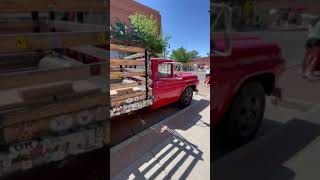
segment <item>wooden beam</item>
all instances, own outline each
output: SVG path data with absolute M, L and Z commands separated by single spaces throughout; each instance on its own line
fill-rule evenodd
M 107 1 L 105 0 L 67 0 L 69 1 L 61 0 L 34 0 L 30 1 L 18 0 L 6 0 L 0 3 L 0 9 L 1 13 L 9 13 L 26 12 L 37 11 L 41 12 L 56 11 L 69 11 L 90 12 L 107 12 Z
M 70 100 L 60 101 L 38 107 L 31 107 L 26 109 L 15 111 L 10 112 L 2 114 L 1 127 L 5 127 L 19 123 L 24 123 L 45 118 L 52 117 L 69 113 L 77 112 L 83 110 L 85 110 L 101 106 L 107 106 L 107 99 L 106 101 L 107 93 L 99 93 L 96 94 L 85 96 L 75 98 Z
M 12 73 L 8 74 L 0 75 L 0 90 L 3 90 L 17 88 L 27 86 L 50 83 L 59 81 L 78 80 L 86 79 L 90 77 L 91 77 L 90 71 L 90 67 L 88 66 L 82 66 L 78 67 L 66 68 L 49 70 L 33 71 L 28 72 Z
M 0 53 L 26 52 L 36 50 L 43 50 L 63 48 L 67 48 L 76 46 L 87 45 L 102 45 L 106 43 L 106 39 L 104 39 L 106 32 L 100 31 L 86 31 L 82 32 L 65 32 L 43 33 L 34 33 L 20 34 L 0 35 Z
M 129 98 L 125 99 L 123 99 L 116 101 L 112 101 L 111 103 L 111 107 L 115 107 L 127 104 L 129 103 L 127 102 Z M 142 100 L 146 99 L 146 97 L 145 93 L 143 94 L 138 96 L 134 96 L 138 98 L 140 99 L 138 100 Z M 131 98 L 133 98 L 132 96 Z
M 6 127 L 4 127 L 2 133 L 3 133 L 1 136 L 5 142 L 5 143 L 9 144 L 26 141 L 40 137 L 43 137 L 44 134 L 51 134 L 51 133 L 55 134 L 56 132 L 52 127 L 52 125 L 56 119 L 50 118 L 45 118 L 43 119 L 42 119 L 25 123 L 20 123 L 16 124 Z M 101 117 L 104 116 L 103 119 L 107 116 L 109 108 L 105 107 L 100 107 L 100 109 L 98 112 L 98 108 L 90 109 L 89 112 L 90 112 L 97 116 L 100 116 L 100 118 L 95 119 L 89 124 L 94 124 L 98 122 L 102 122 L 103 120 L 102 121 Z M 78 123 L 77 119 L 71 119 L 72 123 L 72 126 L 66 128 L 66 130 L 69 130 L 75 128 L 85 126 Z M 68 117 L 73 116 L 73 117 L 77 117 L 81 112 L 77 112 L 75 113 L 67 114 Z M 104 110 L 104 108 L 106 112 L 99 112 L 100 110 Z M 59 120 L 63 118 L 57 118 Z M 27 127 L 33 127 L 29 129 Z
M 147 93 L 144 91 L 139 91 L 135 92 L 133 91 L 130 93 L 119 95 L 112 97 L 111 98 L 111 102 L 122 100 L 128 99 L 129 98 L 133 98 L 139 96 L 145 95 Z
M 35 103 L 44 98 L 52 97 L 53 100 L 53 96 L 58 95 L 70 94 L 74 93 L 72 81 L 62 81 L 60 82 L 47 84 L 34 86 L 28 87 L 26 87 L 19 89 L 19 92 L 26 103 Z
M 90 80 L 81 80 L 79 81 L 62 81 L 55 83 L 47 83 L 49 84 L 31 86 L 15 89 L 10 90 L 0 91 L 0 95 L 1 99 L 0 104 L 0 114 L 6 111 L 13 111 L 17 109 L 22 109 L 27 107 L 30 105 L 37 105 L 53 103 L 55 101 L 68 100 L 79 97 L 86 96 L 99 93 L 102 91 L 101 87 Z
M 88 31 L 92 30 L 107 31 L 109 30 L 108 26 L 104 25 L 106 26 L 101 25 L 89 24 L 80 23 L 67 21 L 62 21 L 56 20 L 52 22 L 57 29 L 59 29 L 67 31 Z M 43 23 L 45 23 L 44 21 Z
M 114 90 L 124 88 L 135 87 L 139 86 L 139 83 L 137 82 L 133 82 L 135 83 L 125 83 L 121 84 L 123 83 L 119 84 L 110 84 L 110 90 Z
M 5 111 L 9 111 L 9 110 L 21 108 L 24 104 L 24 102 L 22 98 L 19 94 L 18 91 L 14 90 L 9 90 L 11 91 L 0 91 L 0 95 L 1 99 L 0 104 L 0 114 L 4 112 Z
M 53 26 L 55 27 L 57 32 L 61 31 L 62 32 L 73 32 L 92 31 L 92 30 L 96 31 L 100 31 L 104 32 L 108 31 L 108 26 L 98 25 L 94 24 L 80 23 L 67 21 L 55 20 L 48 21 L 45 19 L 37 19 L 37 16 L 33 15 L 35 20 L 23 19 L 17 19 L 9 17 L 7 20 L 0 20 L 0 27 L 1 25 L 0 33 L 3 34 L 24 33 L 31 32 L 35 33 L 44 32 L 50 32 L 50 28 Z M 33 30 L 34 26 L 39 26 L 37 31 Z
M 138 60 L 131 60 L 115 59 L 110 59 L 110 66 L 121 66 L 119 65 L 127 66 L 125 65 L 130 66 L 141 65 L 145 65 L 144 61 Z
M 104 49 L 89 45 L 84 45 L 86 46 L 81 46 L 69 48 L 70 50 L 75 51 L 82 54 L 91 56 L 99 59 L 103 61 L 107 61 L 108 60 L 110 56 L 108 51 Z
M 143 72 L 110 72 L 110 78 L 113 79 L 121 79 L 126 77 L 139 76 L 143 76 L 146 74 Z
M 27 52 L 29 53 L 23 53 L 5 54 L 0 54 L 0 73 L 22 69 L 29 68 L 36 68 L 38 62 L 41 57 L 41 53 L 31 52 Z
M 145 49 L 143 48 L 137 47 L 127 46 L 116 44 L 110 44 L 110 50 L 113 50 L 122 51 L 136 53 L 144 53 L 145 51 Z

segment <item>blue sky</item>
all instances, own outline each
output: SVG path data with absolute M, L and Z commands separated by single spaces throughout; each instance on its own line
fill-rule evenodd
M 210 49 L 210 16 L 209 12 L 210 8 L 210 0 L 135 0 L 138 2 L 159 11 L 162 17 L 162 29 L 164 34 L 171 36 L 170 43 L 170 52 L 172 49 L 176 49 L 182 46 L 188 49 L 188 51 L 195 50 L 199 52 L 201 56 L 206 56 Z

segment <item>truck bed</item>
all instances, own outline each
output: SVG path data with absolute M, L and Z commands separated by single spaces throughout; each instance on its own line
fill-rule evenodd
M 134 60 L 111 58 L 110 63 L 110 78 L 111 82 L 110 89 L 110 99 L 111 105 L 110 116 L 112 117 L 117 116 L 141 109 L 148 106 L 152 105 L 153 102 L 152 91 L 149 78 L 150 72 L 149 64 L 145 69 L 145 60 Z M 111 50 L 124 51 L 138 53 L 144 53 L 144 49 L 136 47 L 124 46 L 113 44 L 111 44 L 110 48 Z

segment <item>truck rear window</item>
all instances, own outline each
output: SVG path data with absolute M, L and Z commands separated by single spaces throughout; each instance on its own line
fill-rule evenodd
M 171 77 L 171 71 L 172 65 L 170 64 L 159 64 L 158 67 L 158 77 L 161 78 L 167 78 Z

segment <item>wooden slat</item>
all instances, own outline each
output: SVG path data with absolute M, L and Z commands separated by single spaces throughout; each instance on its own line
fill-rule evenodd
M 67 0 L 68 1 L 62 0 L 33 0 L 29 1 L 23 0 L 5 0 L 0 3 L 0 11 L 4 13 L 11 13 L 24 12 L 39 11 L 41 12 L 46 11 L 50 11 L 54 10 L 61 11 L 71 11 L 90 12 L 94 11 L 95 12 L 106 12 L 107 10 L 107 5 L 106 0 Z
M 42 54 L 33 52 L 29 52 L 28 53 L 24 53 L 4 54 L 0 54 L 0 73 L 4 73 L 4 72 L 20 70 L 27 69 L 36 68 L 37 66 L 37 64 Z
M 72 81 L 63 81 L 61 82 L 53 83 L 28 87 L 20 89 L 19 90 L 20 93 L 24 101 L 28 103 L 35 103 L 44 98 L 52 97 L 56 95 L 61 95 L 70 94 L 74 93 Z
M 69 49 L 77 52 L 80 53 L 94 57 L 104 61 L 106 61 L 110 58 L 108 57 L 110 56 L 108 51 L 104 49 L 95 47 L 96 46 L 87 45 L 85 46 L 81 46 L 69 48 Z
M 98 25 L 94 24 L 80 23 L 68 21 L 48 21 L 45 19 L 41 19 L 39 20 L 39 24 L 40 32 L 42 33 L 46 32 L 50 32 L 50 27 L 55 27 L 57 33 L 58 32 L 72 32 L 93 31 L 91 30 L 98 31 L 106 31 L 109 29 L 108 26 Z M 8 19 L 4 20 L 0 20 L 0 34 L 8 34 L 27 33 L 32 33 L 33 31 L 34 23 L 32 20 L 28 19 L 16 19 L 8 17 Z
M 146 98 L 146 93 L 145 91 L 142 91 L 138 92 L 132 93 L 125 95 L 124 95 L 117 97 L 113 98 L 111 102 L 111 107 L 114 107 L 122 105 L 128 104 L 127 100 L 130 99 L 138 97 L 140 101 L 141 100 L 145 100 Z M 147 93 L 150 98 L 152 95 L 152 91 L 151 91 Z
M 0 75 L 0 90 L 10 89 L 22 87 L 26 86 L 30 86 L 40 84 L 50 83 L 60 81 L 75 80 L 79 80 L 86 79 L 90 77 L 91 77 L 90 71 L 90 67 L 88 66 L 82 66 L 80 67 L 64 68 L 60 69 L 46 70 L 37 71 L 25 72 L 8 74 L 4 75 Z
M 120 100 L 124 100 L 129 98 L 133 98 L 139 96 L 145 95 L 147 93 L 144 91 L 140 91 L 136 92 L 133 92 L 128 94 L 118 95 L 120 96 L 111 97 L 111 102 L 119 101 Z
M 49 129 L 50 125 L 49 123 L 51 119 L 47 118 L 48 119 L 44 119 L 37 121 L 25 123 L 15 124 L 11 126 L 7 127 L 4 127 L 2 133 L 3 140 L 4 142 L 9 144 L 18 142 L 27 141 L 33 139 L 37 134 L 38 133 L 42 131 L 42 135 L 46 135 L 48 134 L 43 134 L 43 130 L 48 129 Z M 27 130 L 28 127 L 33 127 L 31 128 Z M 48 132 L 49 131 L 45 132 L 48 133 Z
M 106 39 L 106 32 L 102 31 L 85 31 L 81 32 L 66 32 L 44 33 L 36 33 L 18 34 L 0 35 L 0 53 L 24 52 L 35 50 L 43 50 L 59 48 L 67 48 L 76 46 L 87 45 L 101 45 L 106 44 L 107 40 Z
M 58 101 L 58 102 L 37 107 L 30 108 L 13 112 L 4 113 L 2 116 L 1 126 L 4 127 L 19 123 L 23 123 L 35 120 L 66 114 L 88 109 L 100 106 L 107 106 L 107 99 L 106 101 L 107 94 L 103 93 L 99 93 L 97 94 L 80 97 L 75 98 L 71 100 L 62 101 Z
M 131 83 L 117 84 L 111 84 L 110 86 L 110 90 L 114 90 L 122 88 L 136 87 L 140 85 L 139 84 L 138 82 L 133 82 L 135 83 Z
M 105 31 L 109 30 L 108 26 L 99 25 L 93 24 L 81 23 L 66 21 L 53 21 L 53 26 L 58 29 L 65 31 L 88 31 L 92 30 L 101 31 Z M 47 23 L 48 24 L 47 22 L 43 22 L 43 23 Z
M 131 60 L 115 59 L 110 59 L 110 66 L 121 66 L 119 65 L 127 66 L 125 65 L 130 66 L 141 65 L 145 65 L 144 61 L 138 60 Z
M 146 74 L 143 72 L 110 72 L 110 78 L 113 79 L 119 79 L 127 77 L 138 76 L 143 76 Z
M 54 133 L 55 133 L 54 129 L 52 129 L 52 125 L 53 119 L 51 118 L 44 118 L 46 119 L 42 119 L 30 122 L 24 123 L 20 123 L 16 124 L 3 128 L 3 134 L 2 136 L 5 143 L 9 144 L 19 142 L 26 141 L 39 137 L 44 137 L 42 136 L 47 134 Z M 109 112 L 108 113 L 109 108 L 105 107 L 103 108 L 107 111 L 103 114 L 99 113 L 97 113 L 97 108 L 91 109 L 88 110 L 92 113 L 95 113 L 96 117 L 101 116 L 92 122 L 94 123 L 103 121 L 102 118 L 105 119 L 105 116 L 107 116 Z M 79 123 L 74 118 L 73 121 L 73 125 L 67 130 L 77 127 L 79 127 Z M 79 112 L 75 112 L 67 115 L 70 116 L 76 117 Z M 28 128 L 28 127 L 32 127 L 33 128 Z
M 110 50 L 113 50 L 122 51 L 136 53 L 144 53 L 145 51 L 145 49 L 143 48 L 138 47 L 126 46 L 115 44 L 110 44 Z
M 133 94 L 133 87 L 129 87 L 127 88 L 123 88 L 115 90 L 117 94 L 118 95 L 127 94 L 132 92 Z
M 128 104 L 127 101 L 127 99 L 122 99 L 120 100 L 111 102 L 111 107 L 115 107 L 123 105 Z M 140 100 L 146 99 L 146 95 L 144 94 L 145 95 L 135 96 L 140 98 Z
M 24 104 L 24 102 L 22 98 L 19 94 L 18 91 L 14 90 L 9 90 L 11 91 L 0 91 L 0 98 L 1 96 L 0 105 L 0 113 L 4 111 L 9 111 L 7 110 L 18 108 L 23 106 Z
M 72 81 L 64 81 L 56 83 L 51 83 L 43 85 L 37 86 L 29 86 L 25 88 L 19 89 L 14 89 L 6 91 L 0 91 L 0 95 L 1 99 L 0 104 L 0 112 L 8 111 L 20 108 L 20 109 L 35 103 L 39 105 L 52 103 L 55 100 L 65 100 L 74 98 L 84 96 L 95 94 L 101 92 L 101 88 L 97 85 L 87 80 L 82 80 L 73 82 L 71 87 L 69 83 Z M 29 91 L 31 90 L 33 92 L 26 94 L 26 90 Z M 40 90 L 42 91 L 33 91 L 34 89 Z M 22 97 L 27 94 L 27 97 Z M 20 92 L 23 91 L 23 93 Z

